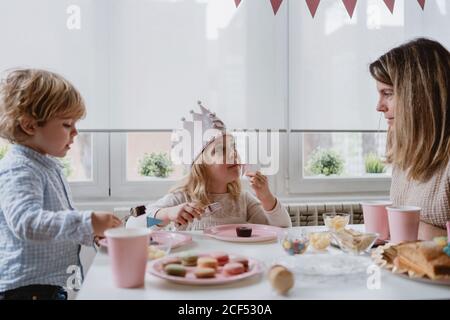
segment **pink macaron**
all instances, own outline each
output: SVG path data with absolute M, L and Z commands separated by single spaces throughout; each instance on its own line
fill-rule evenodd
M 241 263 L 235 262 L 231 262 L 233 263 L 227 263 L 223 268 L 223 272 L 228 275 L 238 275 L 244 273 L 245 271 L 244 265 Z
M 213 252 L 215 253 L 211 253 L 210 256 L 216 259 L 217 259 L 218 263 L 219 266 L 223 266 L 229 262 L 229 257 L 227 253 L 223 252 Z

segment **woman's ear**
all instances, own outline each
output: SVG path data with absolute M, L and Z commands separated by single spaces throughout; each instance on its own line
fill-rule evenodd
M 31 117 L 25 116 L 19 120 L 19 124 L 21 128 L 26 134 L 30 136 L 34 136 L 37 126 L 37 121 Z

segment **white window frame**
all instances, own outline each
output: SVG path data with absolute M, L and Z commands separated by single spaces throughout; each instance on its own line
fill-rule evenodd
M 92 144 L 91 142 L 92 150 L 92 181 L 79 181 L 69 182 L 72 194 L 75 201 L 79 201 L 81 199 L 94 199 L 109 198 L 109 133 L 100 132 L 82 131 L 91 134 Z
M 315 194 L 356 194 L 360 193 L 379 195 L 387 195 L 390 187 L 391 178 L 384 175 L 377 177 L 330 177 L 316 178 L 318 177 L 305 178 L 303 174 L 304 163 L 303 162 L 303 134 L 294 133 L 289 135 L 289 181 L 288 186 L 290 195 Z
M 155 178 L 148 178 L 144 181 L 131 181 L 127 180 L 127 133 L 123 132 L 117 133 L 113 131 L 110 135 L 110 147 L 111 159 L 110 163 L 111 169 L 110 179 L 111 197 L 118 200 L 139 200 L 144 199 L 149 201 L 158 199 L 168 193 L 169 189 L 175 185 L 178 181 L 173 179 Z

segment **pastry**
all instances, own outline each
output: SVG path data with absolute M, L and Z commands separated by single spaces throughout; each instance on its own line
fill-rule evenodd
M 211 278 L 215 277 L 216 271 L 216 269 L 212 268 L 206 268 L 200 267 L 195 269 L 194 273 L 197 279 L 198 278 L 202 278 L 200 279 L 207 278 Z
M 230 262 L 223 267 L 223 272 L 228 275 L 238 275 L 244 273 L 245 271 L 244 265 L 242 263 L 234 262 Z
M 164 267 L 164 272 L 165 270 L 166 274 L 179 277 L 185 277 L 186 273 L 186 268 L 179 264 L 169 264 Z
M 177 257 L 172 257 L 167 259 L 165 259 L 163 266 L 165 266 L 171 264 L 177 264 L 181 265 L 182 263 L 182 262 L 181 258 Z
M 351 229 L 344 229 L 343 231 L 337 232 L 333 234 L 339 242 L 341 248 L 355 253 L 359 253 L 368 249 L 377 239 L 377 235 L 373 233 L 362 233 L 358 231 Z
M 207 257 L 201 257 L 197 259 L 197 266 L 201 268 L 211 268 L 215 270 L 216 270 L 218 266 L 218 262 L 216 258 L 205 256 Z
M 444 253 L 442 247 L 431 241 L 424 241 L 422 242 L 412 242 L 401 244 L 396 246 L 397 254 L 397 258 L 393 260 L 397 267 L 403 268 L 411 271 L 419 275 L 426 275 L 431 279 L 435 279 L 443 277 L 450 277 L 450 257 Z
M 251 237 L 252 232 L 252 228 L 250 227 L 240 226 L 242 227 L 236 227 L 236 232 L 238 237 Z
M 279 265 L 275 265 L 270 269 L 269 274 L 269 280 L 272 286 L 278 293 L 282 294 L 286 294 L 294 285 L 294 276 L 292 272 L 285 267 Z
M 182 264 L 185 266 L 196 266 L 197 264 L 198 256 L 195 254 L 186 254 L 186 255 L 182 257 Z

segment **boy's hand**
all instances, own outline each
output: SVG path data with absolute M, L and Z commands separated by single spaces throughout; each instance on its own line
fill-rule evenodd
M 245 175 L 249 178 L 252 189 L 255 191 L 256 197 L 260 200 L 263 207 L 267 212 L 273 210 L 276 204 L 276 199 L 271 192 L 269 188 L 268 181 L 267 177 L 263 175 L 259 170 L 255 172 L 247 172 Z
M 91 217 L 91 221 L 94 233 L 94 235 L 100 237 L 104 237 L 104 231 L 108 229 L 118 227 L 122 225 L 122 223 L 120 219 L 111 213 L 107 212 L 93 212 Z
M 200 206 L 197 202 L 192 202 L 188 203 L 184 203 L 175 207 L 169 214 L 169 220 L 174 221 L 179 225 L 183 225 L 193 221 L 196 218 L 200 218 L 203 213 L 205 209 Z

